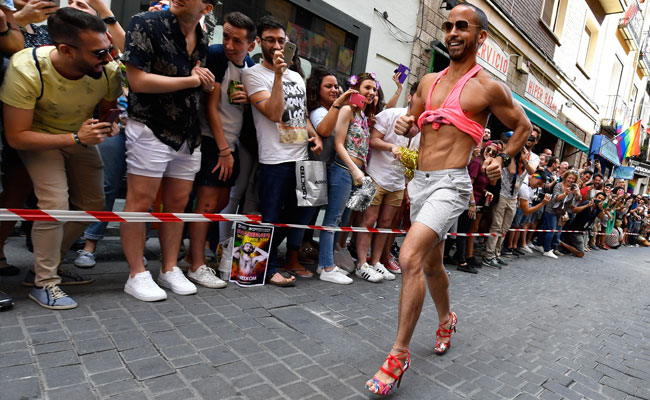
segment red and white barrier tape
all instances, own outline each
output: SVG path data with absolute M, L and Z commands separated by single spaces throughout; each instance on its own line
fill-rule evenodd
M 266 223 L 261 221 L 261 216 L 257 215 L 225 214 L 164 213 L 134 212 L 84 211 L 16 209 L 0 209 L 0 221 L 15 221 L 19 220 L 34 221 L 83 222 L 213 222 L 225 221 L 241 222 L 278 227 L 338 232 L 352 232 L 398 234 L 406 234 L 407 230 L 397 229 L 354 227 L 337 227 L 310 225 L 274 223 Z M 447 236 L 474 237 L 494 237 L 505 236 L 505 233 L 448 233 Z M 583 233 L 585 231 L 567 230 L 508 229 L 509 231 L 530 232 L 550 232 Z M 601 232 L 596 235 L 606 235 Z M 628 235 L 638 235 L 629 232 Z

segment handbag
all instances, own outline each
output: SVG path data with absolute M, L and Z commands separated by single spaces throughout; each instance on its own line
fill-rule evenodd
M 297 205 L 300 207 L 312 207 L 324 205 L 328 203 L 327 178 L 327 170 L 326 163 L 322 161 L 315 161 L 305 160 L 296 162 L 296 187 Z

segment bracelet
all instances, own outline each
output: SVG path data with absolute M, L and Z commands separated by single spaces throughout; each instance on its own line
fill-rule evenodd
M 72 132 L 70 135 L 70 136 L 72 140 L 75 145 L 78 144 L 76 138 L 75 140 L 75 136 Z
M 228 146 L 224 148 L 222 149 L 223 148 L 219 148 L 219 150 L 220 152 L 228 150 L 230 150 L 230 149 Z
M 78 135 L 77 132 L 72 132 L 74 133 L 71 133 L 72 138 L 75 144 L 82 144 Z
M 342 107 L 341 106 L 333 105 L 332 106 L 332 107 L 338 110 L 340 110 Z
M 470 201 L 469 206 L 476 206 L 476 202 L 471 202 Z
M 219 157 L 225 157 L 232 156 L 232 152 L 228 152 L 230 153 L 224 155 L 220 154 L 219 153 Z

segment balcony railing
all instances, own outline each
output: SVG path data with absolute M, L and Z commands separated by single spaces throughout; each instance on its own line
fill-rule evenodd
M 604 114 L 602 114 L 601 123 L 602 129 L 611 132 L 616 132 L 617 127 L 624 127 L 629 124 L 630 115 L 632 110 L 631 109 L 621 96 L 615 95 L 610 95 L 608 98 L 608 103 Z
M 625 14 L 625 16 L 619 20 L 619 30 L 630 48 L 634 51 L 640 48 L 642 41 L 643 17 L 639 6 L 634 0 Z

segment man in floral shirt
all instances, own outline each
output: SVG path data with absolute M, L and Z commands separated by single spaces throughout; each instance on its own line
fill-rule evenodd
M 145 212 L 150 208 L 161 185 L 165 212 L 183 212 L 196 174 L 200 167 L 200 130 L 198 122 L 199 104 L 202 93 L 214 90 L 215 77 L 205 67 L 208 41 L 199 24 L 201 17 L 211 12 L 217 0 L 185 0 L 171 3 L 169 10 L 143 13 L 132 17 L 126 36 L 124 58 L 130 90 L 128 101 L 128 118 L 126 127 L 127 171 L 127 195 L 125 211 Z M 130 276 L 125 286 L 125 292 L 143 301 L 165 300 L 166 294 L 152 279 L 143 262 L 143 252 L 145 241 L 145 223 L 123 223 L 121 229 L 123 249 L 130 268 Z M 158 277 L 158 283 L 178 294 L 187 295 L 196 293 L 196 288 L 182 273 L 176 264 L 183 227 L 183 222 L 168 222 L 161 225 L 160 236 L 163 259 L 162 270 Z

